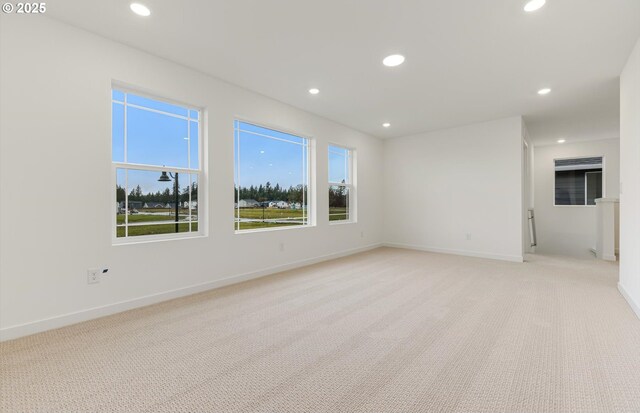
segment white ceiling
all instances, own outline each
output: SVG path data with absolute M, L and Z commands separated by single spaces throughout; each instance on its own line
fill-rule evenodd
M 547 5 L 535 13 L 523 12 L 524 0 L 155 0 L 138 0 L 152 8 L 152 15 L 145 19 L 130 12 L 128 0 L 57 0 L 47 5 L 49 16 L 196 69 L 378 137 L 389 138 L 514 115 L 523 114 L 535 143 L 545 144 L 564 136 L 567 141 L 619 137 L 618 77 L 640 33 L 640 0 L 547 0 Z M 406 63 L 394 69 L 383 66 L 380 61 L 392 52 L 406 55 Z M 552 94 L 541 98 L 535 92 L 544 85 L 553 88 Z M 318 86 L 320 94 L 312 97 L 306 90 Z M 380 126 L 385 120 L 393 124 L 388 130 Z

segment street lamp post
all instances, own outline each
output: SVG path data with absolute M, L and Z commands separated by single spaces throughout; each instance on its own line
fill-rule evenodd
M 169 173 L 162 171 L 161 175 L 158 180 L 160 182 L 170 182 L 173 178 L 174 182 L 175 204 L 175 232 L 178 233 L 179 231 L 179 173 L 176 172 L 175 175 L 169 171 Z

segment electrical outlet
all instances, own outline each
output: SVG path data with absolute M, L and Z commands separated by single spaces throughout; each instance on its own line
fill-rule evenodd
M 363 237 L 364 239 L 364 231 L 361 231 L 360 235 L 362 239 Z
M 471 240 L 472 236 L 472 234 L 470 233 L 466 233 L 466 240 Z
M 91 268 L 87 270 L 87 283 L 90 284 L 95 284 L 100 282 L 100 271 L 96 268 Z
M 280 242 L 279 247 L 280 251 L 283 252 L 284 252 L 285 248 L 285 246 L 283 242 Z

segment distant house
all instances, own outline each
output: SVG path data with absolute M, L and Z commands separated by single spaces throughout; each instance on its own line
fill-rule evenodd
M 190 201 L 192 202 L 186 201 L 185 200 L 182 204 L 182 208 L 187 208 L 196 209 L 197 207 L 198 202 L 194 200 Z
M 143 206 L 143 203 L 140 201 L 129 201 L 128 204 L 129 213 L 137 213 L 139 208 L 140 210 Z M 127 204 L 123 201 L 121 201 L 116 203 L 116 212 L 119 214 L 123 214 L 126 212 L 126 208 Z
M 143 202 L 141 201 L 129 201 L 128 204 L 128 206 L 130 210 L 135 209 L 141 209 L 143 206 Z
M 284 208 L 289 208 L 289 203 L 285 201 L 278 201 L 276 205 L 277 208 L 286 209 Z
M 238 206 L 240 208 L 252 208 L 259 207 L 260 205 L 256 200 L 250 199 L 243 199 L 239 201 Z
M 291 209 L 301 209 L 302 207 L 301 203 L 295 202 L 297 203 L 291 203 L 290 206 Z
M 165 204 L 155 201 L 150 201 L 143 204 L 142 208 L 147 208 L 158 209 L 165 208 Z
M 271 201 L 268 203 L 268 207 L 270 208 L 274 208 L 277 207 L 277 203 L 280 201 Z

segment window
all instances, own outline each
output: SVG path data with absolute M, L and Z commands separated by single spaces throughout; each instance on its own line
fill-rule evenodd
M 603 168 L 603 157 L 589 157 L 587 158 L 559 159 L 555 161 L 555 205 L 595 205 L 595 200 L 603 196 L 603 186 L 602 182 Z
M 304 226 L 309 225 L 309 139 L 240 121 L 235 121 L 235 231 Z
M 352 176 L 353 176 L 353 163 L 352 150 L 337 146 L 328 146 L 329 192 L 329 222 L 348 221 L 353 221 L 353 214 L 352 210 L 354 191 Z
M 112 89 L 112 161 L 116 183 L 115 194 L 114 235 L 117 240 L 135 237 L 172 238 L 179 232 L 180 236 L 197 234 L 199 230 L 199 219 L 198 184 L 202 179 L 200 111 L 197 109 L 169 103 L 116 89 Z

